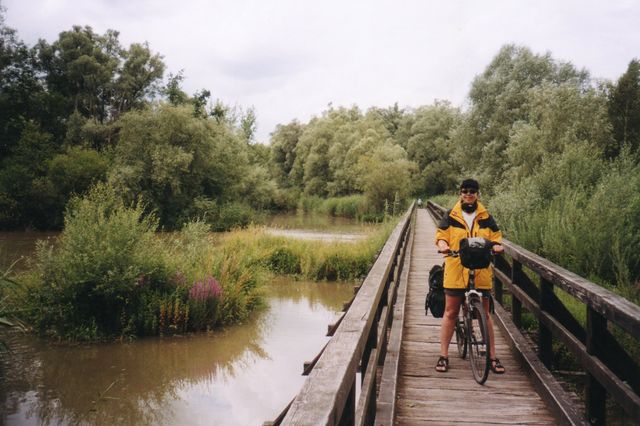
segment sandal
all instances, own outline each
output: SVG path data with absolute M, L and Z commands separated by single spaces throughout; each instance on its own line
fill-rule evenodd
M 440 356 L 435 367 L 435 370 L 443 373 L 448 371 L 449 366 L 449 362 L 448 357 Z
M 491 371 L 496 374 L 503 374 L 505 373 L 505 369 L 498 358 L 494 358 L 490 360 L 491 364 Z

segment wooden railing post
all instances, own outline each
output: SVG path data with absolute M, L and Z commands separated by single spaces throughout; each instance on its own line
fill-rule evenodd
M 355 420 L 356 398 L 356 380 L 355 376 L 354 376 L 351 388 L 344 407 L 341 418 L 338 425 L 345 426 L 350 426 L 354 424 Z
M 629 417 L 631 424 L 640 424 L 640 365 L 628 351 L 640 341 L 640 308 L 632 302 L 505 239 L 503 243 L 506 255 L 513 259 L 513 264 L 497 256 L 495 264 L 496 278 L 511 290 L 512 298 L 511 310 L 514 324 L 521 328 L 523 306 L 539 321 L 539 360 L 528 362 L 529 367 L 534 371 L 540 392 L 546 396 L 546 401 L 553 406 L 562 423 L 573 424 L 606 424 L 606 399 L 612 399 Z M 569 397 L 560 388 L 559 383 L 547 384 L 554 379 L 548 371 L 540 371 L 543 365 L 551 366 L 553 359 L 552 344 L 557 340 L 572 353 L 586 373 L 586 412 L 576 408 Z M 564 299 L 554 293 L 555 287 L 587 307 L 587 330 L 566 305 Z M 429 200 L 427 206 L 434 221 L 446 211 Z M 522 271 L 524 266 L 540 278 L 540 287 Z M 500 301 L 501 285 L 496 281 L 495 290 L 496 300 Z M 617 330 L 613 334 L 608 328 L 609 321 Z
M 497 277 L 494 272 L 493 284 L 494 282 L 494 293 L 496 301 L 501 305 L 503 305 L 503 283 Z M 503 272 L 507 272 L 504 269 L 504 265 L 507 263 L 503 256 L 499 255 L 495 257 L 494 266 L 494 270 L 498 270 Z
M 541 360 L 547 368 L 551 367 L 553 355 L 552 346 L 552 334 L 549 328 L 544 323 L 540 321 L 539 326 L 538 352 Z M 542 277 L 540 279 L 540 295 L 539 304 L 540 310 L 550 312 L 553 317 L 553 314 L 550 310 L 551 304 L 551 300 L 553 296 L 553 283 Z
M 376 315 L 376 318 L 370 332 L 363 352 L 363 356 L 361 360 L 360 370 L 361 374 L 361 384 L 364 380 L 364 372 L 366 372 L 369 362 L 372 351 L 376 346 L 378 338 L 378 333 L 379 315 Z
M 606 413 L 606 390 L 596 379 L 591 373 L 587 372 L 586 381 L 586 404 L 587 418 L 590 424 L 597 425 L 604 425 Z M 587 332 L 586 347 L 587 353 L 593 356 L 599 357 L 601 350 L 600 343 L 604 341 L 607 326 L 607 322 L 606 318 L 587 306 Z
M 521 301 L 512 294 L 511 300 L 511 304 L 512 318 L 514 323 L 516 327 L 521 328 L 522 323 L 521 316 L 521 311 L 522 305 Z M 520 284 L 522 281 L 521 277 L 523 273 L 522 268 L 522 264 L 514 259 L 512 269 L 512 275 L 511 279 L 514 286 L 520 287 Z

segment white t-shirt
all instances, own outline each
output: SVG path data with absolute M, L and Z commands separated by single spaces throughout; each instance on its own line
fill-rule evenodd
M 462 213 L 464 219 L 467 225 L 470 232 L 471 232 L 473 224 L 473 222 L 476 216 L 476 211 L 471 212 L 473 213 L 468 213 L 463 210 Z

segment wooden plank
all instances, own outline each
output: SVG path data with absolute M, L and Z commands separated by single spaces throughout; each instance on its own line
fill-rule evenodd
M 510 322 L 508 315 L 500 305 L 496 304 L 495 309 L 497 321 L 496 322 L 503 332 L 510 336 L 509 342 L 512 342 L 515 352 L 519 357 L 521 361 L 521 365 L 525 366 L 534 382 L 536 388 L 542 397 L 553 411 L 556 417 L 564 424 L 570 424 L 575 425 L 584 424 L 585 419 L 579 408 L 575 406 L 572 399 L 533 351 L 524 337 L 512 322 Z
M 582 277 L 555 264 L 550 261 L 503 238 L 503 245 L 506 253 L 516 261 L 522 263 L 542 277 L 578 299 L 605 317 L 608 321 L 612 321 L 628 332 L 636 339 L 640 339 L 640 307 L 632 302 Z M 444 208 L 429 202 L 428 208 L 437 211 L 436 216 L 443 213 Z
M 519 366 L 507 340 L 496 327 L 496 352 L 508 371 L 503 375 L 491 374 L 488 381 L 482 386 L 475 383 L 470 370 L 469 361 L 459 359 L 454 341 L 449 350 L 450 370 L 446 373 L 438 373 L 433 369 L 440 351 L 440 329 L 441 319 L 425 316 L 423 305 L 427 290 L 428 271 L 432 265 L 442 262 L 442 257 L 435 252 L 435 226 L 427 212 L 418 210 L 407 291 L 403 338 L 401 346 L 397 396 L 396 424 L 539 424 L 556 424 L 557 420 L 538 394 L 526 372 Z M 452 410 L 452 401 L 458 402 Z
M 362 285 L 334 335 L 330 340 L 324 352 L 307 378 L 284 419 L 282 424 L 337 424 L 342 417 L 342 412 L 348 399 L 354 390 L 354 381 L 373 322 L 392 266 L 392 261 L 400 247 L 409 223 L 413 205 L 403 217 L 392 233 Z
M 406 303 L 406 290 L 408 278 L 411 268 L 411 255 L 404 257 L 403 266 L 403 271 L 398 284 L 397 299 L 394 305 L 393 312 L 392 324 L 383 367 L 379 393 L 376 403 L 376 407 L 375 424 L 392 425 L 395 413 L 395 404 L 397 388 L 397 376 L 399 364 L 399 357 L 400 345 L 403 338 L 402 334 L 404 321 L 404 315 Z M 407 252 L 412 253 L 415 235 L 415 226 L 413 226 L 408 240 Z
M 547 280 L 578 299 L 628 332 L 637 339 L 640 339 L 640 307 L 632 302 L 553 263 L 515 244 L 505 240 L 504 242 L 505 252 L 515 259 L 528 267 Z
M 515 286 L 511 288 L 513 296 L 518 298 L 527 309 L 534 314 L 545 327 L 550 330 L 555 337 L 564 343 L 567 347 L 577 358 L 580 363 L 620 404 L 631 416 L 640 422 L 640 398 L 629 385 L 621 380 L 604 362 L 588 353 L 585 343 L 568 330 L 556 319 L 547 312 L 541 311 L 536 301 L 532 299 L 522 290 Z M 561 392 L 561 387 L 552 386 L 550 382 L 553 377 L 550 373 L 538 379 L 548 383 L 550 387 L 540 387 L 541 393 L 549 392 Z M 556 397 L 550 397 L 549 404 L 561 403 L 562 398 L 566 400 L 566 396 L 558 393 Z M 519 349 L 524 351 L 529 345 L 523 339 Z M 563 413 L 563 409 L 557 407 L 559 415 Z M 504 323 L 507 319 L 502 319 Z M 498 305 L 495 310 L 498 311 Z M 514 330 L 518 328 L 514 326 Z

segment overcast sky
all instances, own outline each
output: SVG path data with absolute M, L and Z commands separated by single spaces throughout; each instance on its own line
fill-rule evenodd
M 640 57 L 640 1 L 592 0 L 483 0 L 446 1 L 410 0 L 340 0 L 247 0 L 0 0 L 7 9 L 5 24 L 18 30 L 19 36 L 30 46 L 42 37 L 52 43 L 60 32 L 77 25 L 88 25 L 101 35 L 108 29 L 119 30 L 122 45 L 147 41 L 153 51 L 163 55 L 169 72 L 185 71 L 184 89 L 190 94 L 205 87 L 226 104 L 255 108 L 258 119 L 258 139 L 265 143 L 277 124 L 285 124 L 295 119 L 305 122 L 313 115 L 319 115 L 331 103 L 335 106 L 386 107 L 398 102 L 401 107 L 415 107 L 432 103 L 436 99 L 446 99 L 463 108 L 473 77 L 481 73 L 502 45 L 509 43 L 525 45 L 537 53 L 551 52 L 556 59 L 565 60 L 590 71 L 593 77 L 615 80 L 624 72 L 631 59 Z

